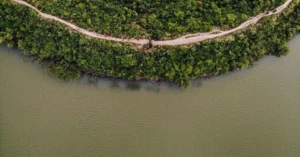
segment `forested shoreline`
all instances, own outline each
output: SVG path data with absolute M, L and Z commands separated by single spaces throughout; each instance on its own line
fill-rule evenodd
M 76 33 L 62 25 L 40 19 L 36 13 L 23 6 L 13 4 L 8 0 L 0 1 L 0 42 L 6 44 L 11 47 L 17 47 L 24 51 L 25 55 L 34 57 L 49 68 L 50 73 L 56 75 L 59 79 L 66 80 L 71 80 L 79 77 L 83 74 L 91 74 L 98 77 L 104 77 L 123 78 L 131 80 L 147 79 L 164 80 L 172 81 L 181 86 L 186 87 L 196 78 L 207 76 L 223 74 L 229 71 L 246 68 L 265 54 L 280 56 L 285 55 L 288 51 L 286 43 L 298 33 L 300 29 L 300 11 L 299 0 L 295 0 L 292 5 L 283 13 L 277 16 L 264 19 L 257 25 L 234 35 L 216 40 L 204 42 L 190 46 L 179 46 L 173 47 L 165 46 L 156 48 L 146 53 L 147 50 L 136 49 L 131 46 L 113 42 L 86 38 L 82 35 Z

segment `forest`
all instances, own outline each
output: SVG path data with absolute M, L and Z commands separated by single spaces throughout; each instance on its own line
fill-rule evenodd
M 200 0 L 114 0 L 34 0 L 25 0 L 35 6 L 44 12 L 57 16 L 74 23 L 81 27 L 95 31 L 101 34 L 105 34 L 118 37 L 131 38 L 167 39 L 177 37 L 184 34 L 200 32 L 206 32 L 212 30 L 214 27 L 222 29 L 229 29 L 235 27 L 245 21 L 250 17 L 265 11 L 269 11 L 284 3 L 285 0 Z
M 132 80 L 149 79 L 171 81 L 183 87 L 188 87 L 194 79 L 201 77 L 223 74 L 235 70 L 244 69 L 250 66 L 256 61 L 265 55 L 271 55 L 280 56 L 285 55 L 289 52 L 286 43 L 294 37 L 300 30 L 300 9 L 299 0 L 294 1 L 292 5 L 280 15 L 271 17 L 265 18 L 257 25 L 231 36 L 188 46 L 178 46 L 174 47 L 166 46 L 153 48 L 152 50 L 141 49 L 137 49 L 132 46 L 110 41 L 106 41 L 87 38 L 57 23 L 51 22 L 41 19 L 37 14 L 26 7 L 14 4 L 9 0 L 4 0 L 0 2 L 0 42 L 5 44 L 10 47 L 17 47 L 23 51 L 24 55 L 32 57 L 49 69 L 50 74 L 54 75 L 61 80 L 72 80 L 86 74 L 93 75 L 99 77 L 122 78 Z M 125 3 L 129 1 L 122 1 Z

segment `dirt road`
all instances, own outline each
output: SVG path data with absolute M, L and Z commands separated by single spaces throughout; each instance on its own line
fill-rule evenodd
M 147 39 L 139 39 L 141 40 L 133 39 L 124 39 L 107 36 L 94 32 L 81 28 L 73 24 L 62 19 L 49 14 L 44 13 L 38 10 L 37 8 L 23 0 L 12 0 L 13 2 L 29 7 L 38 13 L 42 18 L 47 19 L 53 20 L 57 22 L 61 23 L 75 30 L 80 33 L 90 37 L 96 38 L 104 40 L 109 40 L 119 42 L 127 43 L 131 43 L 139 45 L 146 45 L 150 43 L 154 46 L 160 46 L 167 45 L 171 46 L 182 45 L 197 43 L 206 40 L 228 35 L 248 27 L 249 26 L 255 24 L 261 19 L 265 17 L 270 16 L 281 13 L 284 9 L 288 7 L 292 0 L 288 0 L 282 5 L 276 8 L 275 11 L 270 11 L 267 13 L 262 13 L 254 17 L 248 18 L 250 19 L 243 23 L 239 26 L 230 30 L 224 31 L 215 31 L 204 33 L 189 34 L 176 39 L 171 40 L 159 41 L 151 41 Z

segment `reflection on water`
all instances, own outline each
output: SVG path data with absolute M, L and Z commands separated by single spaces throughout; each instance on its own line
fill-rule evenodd
M 148 82 L 140 82 L 141 90 L 128 90 L 126 81 L 111 81 L 104 79 L 97 80 L 89 78 L 83 78 L 77 81 L 64 83 L 46 75 L 45 71 L 36 64 L 24 60 L 17 50 L 0 47 L 0 157 L 138 157 L 257 157 L 300 157 L 300 48 L 300 36 L 290 42 L 291 52 L 287 57 L 278 58 L 269 56 L 258 62 L 250 69 L 231 73 L 202 81 L 196 81 L 193 87 L 186 89 L 181 89 L 172 84 Z

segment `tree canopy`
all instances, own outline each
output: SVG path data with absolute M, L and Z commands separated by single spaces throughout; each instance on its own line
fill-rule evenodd
M 63 80 L 68 80 L 76 78 L 83 74 L 89 74 L 100 77 L 125 78 L 131 80 L 147 79 L 162 80 L 166 80 L 174 82 L 181 86 L 186 87 L 196 78 L 222 74 L 234 70 L 246 68 L 264 55 L 269 54 L 277 56 L 285 55 L 288 51 L 286 43 L 300 31 L 300 6 L 296 0 L 284 13 L 277 16 L 265 18 L 257 25 L 233 35 L 229 38 L 227 37 L 188 46 L 175 46 L 177 47 L 166 46 L 154 48 L 151 51 L 143 49 L 137 49 L 129 45 L 119 43 L 88 38 L 71 30 L 60 24 L 41 19 L 35 12 L 24 6 L 12 4 L 10 0 L 2 0 L 0 4 L 0 43 L 4 43 L 11 47 L 17 47 L 24 50 L 24 55 L 31 56 L 39 61 L 48 68 L 50 73 Z
M 142 37 L 156 39 L 167 39 L 188 33 L 203 32 L 210 31 L 215 26 L 225 29 L 228 29 L 236 26 L 247 20 L 248 17 L 256 15 L 267 10 L 271 10 L 284 3 L 285 0 L 199 0 L 83 0 L 25 0 L 43 11 L 60 17 L 67 20 L 71 21 L 84 28 L 90 29 L 102 34 L 107 34 L 120 37 Z

